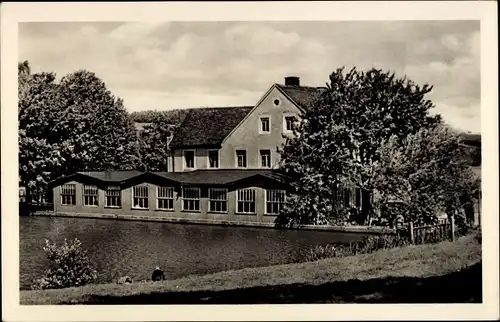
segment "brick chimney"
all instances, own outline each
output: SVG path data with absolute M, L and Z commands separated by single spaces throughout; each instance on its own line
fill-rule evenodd
M 300 78 L 296 76 L 287 76 L 289 77 L 285 77 L 285 85 L 288 86 L 295 86 L 299 87 L 300 85 Z

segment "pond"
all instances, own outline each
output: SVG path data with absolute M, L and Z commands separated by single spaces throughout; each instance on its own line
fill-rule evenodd
M 41 276 L 49 263 L 43 250 L 45 239 L 60 243 L 67 239 L 79 238 L 87 251 L 92 264 L 99 274 L 98 283 L 114 282 L 121 276 L 128 275 L 134 280 L 150 279 L 153 268 L 158 265 L 164 270 L 166 279 L 172 279 L 194 274 L 207 274 L 227 270 L 287 263 L 299 260 L 306 251 L 318 244 L 355 242 L 361 239 L 362 235 L 320 231 L 281 230 L 276 229 L 243 227 L 125 221 L 98 219 L 50 217 L 20 217 L 20 289 L 29 289 L 33 280 Z

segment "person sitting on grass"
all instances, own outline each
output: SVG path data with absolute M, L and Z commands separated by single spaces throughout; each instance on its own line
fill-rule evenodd
M 163 271 L 161 270 L 159 266 L 156 266 L 156 267 L 152 274 L 152 281 L 157 281 L 164 280 L 165 278 Z

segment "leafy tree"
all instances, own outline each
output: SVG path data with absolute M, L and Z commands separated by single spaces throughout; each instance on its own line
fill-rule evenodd
M 139 166 L 139 148 L 135 128 L 123 105 L 123 101 L 110 93 L 104 82 L 91 72 L 82 70 L 64 76 L 58 84 L 54 73 L 41 73 L 31 74 L 28 61 L 18 64 L 19 76 L 19 152 L 20 182 L 30 190 L 45 190 L 48 181 L 62 175 L 84 170 L 123 170 L 134 169 Z
M 102 171 L 107 170 L 129 170 L 137 167 L 139 160 L 137 139 L 134 126 L 130 119 L 121 99 L 117 98 L 106 88 L 105 83 L 92 72 L 81 70 L 63 77 L 59 85 L 60 97 L 64 108 L 61 112 L 55 131 L 62 138 L 61 145 L 61 153 L 65 161 L 64 173 L 86 170 Z
M 330 75 L 330 81 L 320 97 L 311 103 L 302 115 L 293 137 L 286 140 L 280 151 L 283 171 L 292 177 L 292 195 L 277 220 L 278 225 L 289 226 L 295 224 L 331 223 L 344 224 L 351 213 L 350 209 L 343 207 L 338 201 L 338 193 L 344 185 L 353 186 L 363 190 L 364 200 L 372 198 L 369 192 L 374 190 L 373 180 L 376 175 L 375 170 L 380 157 L 380 149 L 382 142 L 393 136 L 403 138 L 424 128 L 431 128 L 442 121 L 439 116 L 430 116 L 429 111 L 433 107 L 432 103 L 423 97 L 433 89 L 428 85 L 420 86 L 405 78 L 397 78 L 395 74 L 375 69 L 364 72 L 353 69 L 346 73 L 342 67 Z M 369 216 L 373 211 L 370 203 L 365 203 L 362 207 L 364 221 L 369 221 Z
M 91 266 L 85 250 L 82 249 L 81 242 L 77 239 L 68 242 L 65 238 L 63 245 L 52 244 L 49 240 L 46 240 L 46 244 L 43 249 L 51 263 L 51 267 L 45 271 L 44 276 L 34 281 L 33 289 L 51 289 L 82 286 L 91 283 L 97 279 L 97 272 Z
M 52 130 L 57 122 L 57 116 L 59 112 L 57 85 L 55 81 L 55 74 L 49 73 L 31 74 L 28 62 L 19 63 L 19 96 L 18 109 L 19 131 L 19 167 L 20 183 L 26 187 L 28 197 L 38 194 L 34 191 L 43 191 L 56 170 L 60 165 L 61 160 L 56 143 L 57 139 L 53 134 Z
M 375 188 L 379 194 L 377 202 L 382 205 L 395 202 L 401 205 L 400 209 L 406 221 L 413 221 L 419 224 L 423 224 L 435 222 L 439 213 L 445 213 L 450 217 L 454 215 L 460 227 L 465 225 L 464 203 L 471 199 L 474 191 L 478 186 L 479 182 L 472 173 L 467 156 L 467 149 L 463 144 L 460 135 L 444 125 L 430 129 L 422 129 L 418 132 L 410 135 L 406 138 L 391 137 L 380 149 L 380 161 L 376 167 L 376 176 L 373 181 Z M 382 212 L 381 216 L 391 215 Z M 394 220 L 390 216 L 387 220 Z
M 151 124 L 147 126 L 139 133 L 140 153 L 142 157 L 142 168 L 146 171 L 168 171 L 168 160 L 169 152 L 168 145 L 169 145 L 173 128 L 169 121 L 170 121 L 169 117 L 164 113 L 159 113 L 154 116 Z

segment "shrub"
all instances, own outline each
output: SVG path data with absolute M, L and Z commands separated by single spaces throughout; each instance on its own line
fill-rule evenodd
M 33 289 L 45 289 L 62 288 L 78 286 L 82 286 L 93 282 L 97 277 L 97 272 L 91 266 L 85 250 L 82 249 L 81 242 L 77 239 L 68 242 L 65 238 L 64 244 L 60 246 L 53 244 L 47 239 L 46 244 L 43 249 L 46 253 L 47 257 L 51 262 L 51 267 L 45 271 L 44 276 L 34 281 Z
M 381 249 L 387 249 L 406 246 L 410 243 L 406 237 L 398 235 L 378 235 L 376 236 L 369 236 L 357 243 L 351 243 L 347 245 L 337 244 L 318 245 L 308 251 L 305 255 L 305 261 L 314 261 L 327 258 L 353 256 L 359 254 L 371 253 Z

